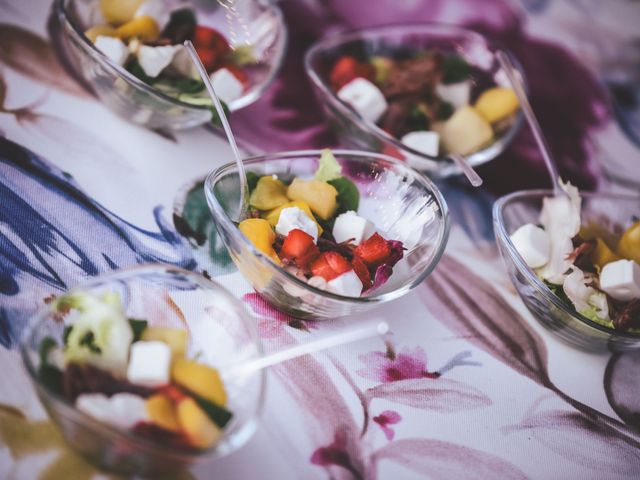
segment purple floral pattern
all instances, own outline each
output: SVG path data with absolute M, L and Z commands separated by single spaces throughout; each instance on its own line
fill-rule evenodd
M 394 425 L 399 423 L 402 419 L 401 415 L 395 411 L 390 410 L 386 410 L 377 415 L 372 418 L 373 422 L 379 425 L 388 441 L 394 440 L 395 432 L 390 425 Z

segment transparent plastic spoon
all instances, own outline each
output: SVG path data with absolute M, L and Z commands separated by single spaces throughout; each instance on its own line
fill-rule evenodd
M 561 186 L 558 171 L 539 123 L 528 100 L 521 77 L 511 59 L 507 53 L 503 51 L 497 51 L 496 56 L 503 70 L 504 70 L 512 85 L 520 104 L 521 108 L 543 157 L 547 169 L 552 182 L 553 189 L 555 196 L 560 196 L 567 195 Z
M 483 184 L 483 180 L 468 162 L 466 158 L 460 155 L 454 154 L 448 156 L 462 171 L 472 186 L 477 187 L 481 186 Z
M 213 102 L 221 122 L 236 161 L 240 182 L 240 212 L 239 210 L 237 221 L 241 221 L 246 217 L 246 213 L 248 209 L 248 200 L 249 194 L 247 177 L 239 150 L 229 123 L 224 112 L 223 106 L 214 89 L 205 68 L 200 59 L 191 41 L 186 39 L 184 46 L 191 58 Z
M 387 323 L 383 321 L 374 325 L 370 325 L 348 331 L 335 334 L 276 352 L 248 362 L 245 362 L 225 368 L 221 373 L 222 377 L 226 380 L 232 380 L 271 366 L 305 355 L 332 348 L 342 345 L 377 336 L 383 336 L 389 331 L 389 327 Z

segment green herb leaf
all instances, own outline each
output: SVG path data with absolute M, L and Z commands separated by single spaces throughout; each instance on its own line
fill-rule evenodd
M 421 105 L 414 105 L 411 109 L 407 117 L 407 127 L 411 130 L 426 130 L 429 124 L 429 120 L 423 108 L 421 108 Z
M 357 211 L 359 204 L 359 192 L 357 187 L 352 181 L 342 175 L 341 177 L 328 181 L 338 192 L 337 200 L 339 205 L 337 213 L 342 213 L 350 210 Z
M 261 176 L 252 171 L 247 171 L 246 173 L 249 193 L 255 189 L 255 188 L 260 177 Z
M 133 342 L 139 341 L 144 331 L 148 326 L 148 321 L 142 319 L 128 318 L 128 321 L 131 327 L 133 334 Z
M 202 92 L 205 87 L 203 82 L 199 79 L 184 77 L 166 77 L 161 80 L 154 83 L 154 87 L 166 93 L 175 95 L 184 94 L 188 95 Z
M 136 58 L 132 57 L 125 65 L 125 69 L 137 78 L 147 84 L 151 85 L 154 83 L 155 79 L 147 75 Z
M 341 174 L 342 168 L 335 158 L 335 157 L 330 149 L 323 149 L 321 155 L 318 168 L 315 174 L 315 179 L 318 180 L 327 182 L 331 180 L 339 178 Z
M 55 339 L 51 336 L 47 336 L 42 340 L 40 344 L 39 350 L 40 366 L 48 365 L 48 356 L 51 351 L 52 350 L 57 347 L 57 343 Z
M 67 327 L 66 325 L 63 331 L 63 341 L 64 345 L 67 345 L 69 334 L 70 334 L 73 327 L 72 325 L 68 325 Z
M 203 398 L 191 392 L 190 393 L 198 404 L 215 424 L 220 428 L 224 428 L 231 419 L 233 415 L 231 412 L 222 406 Z
M 100 354 L 102 351 L 100 347 L 95 343 L 95 337 L 92 331 L 88 331 L 79 341 L 79 345 L 87 347 L 92 353 Z
M 446 56 L 443 62 L 444 75 L 443 76 L 443 84 L 454 84 L 466 80 L 469 76 L 471 72 L 471 67 L 464 58 L 456 54 Z
M 448 102 L 444 101 L 442 101 L 439 106 L 438 113 L 438 117 L 437 115 L 438 120 L 444 121 L 451 117 L 454 112 L 454 108 L 452 104 Z

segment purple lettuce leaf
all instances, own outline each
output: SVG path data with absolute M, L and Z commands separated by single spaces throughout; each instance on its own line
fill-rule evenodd
M 391 253 L 386 262 L 378 266 L 373 277 L 373 285 L 365 292 L 370 292 L 382 286 L 387 282 L 393 271 L 393 267 L 397 262 L 403 258 L 405 248 L 403 246 L 403 242 L 396 240 L 388 240 L 387 243 L 391 249 Z

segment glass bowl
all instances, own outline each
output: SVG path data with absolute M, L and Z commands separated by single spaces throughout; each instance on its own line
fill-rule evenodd
M 315 288 L 283 269 L 262 253 L 241 233 L 233 219 L 238 218 L 239 198 L 239 178 L 236 164 L 228 164 L 211 173 L 205 181 L 205 193 L 218 232 L 236 266 L 259 294 L 279 309 L 296 317 L 321 320 L 353 314 L 367 310 L 378 304 L 401 297 L 422 282 L 435 267 L 445 248 L 449 231 L 449 220 L 447 206 L 439 190 L 430 180 L 401 162 L 385 155 L 359 151 L 334 150 L 333 154 L 342 167 L 342 173 L 356 184 L 360 192 L 359 214 L 375 221 L 376 226 L 387 234 L 387 238 L 403 241 L 407 249 L 402 260 L 394 266 L 392 275 L 386 284 L 362 297 L 346 297 Z M 245 161 L 245 169 L 261 174 L 276 174 L 284 182 L 294 177 L 311 178 L 317 168 L 321 150 L 312 150 L 269 154 L 250 158 Z
M 91 87 L 100 100 L 122 117 L 152 129 L 185 129 L 203 124 L 211 120 L 212 109 L 207 106 L 198 106 L 181 101 L 156 89 L 142 81 L 99 51 L 83 32 L 94 24 L 91 20 L 99 14 L 98 0 L 56 0 L 56 12 L 62 27 L 64 44 L 73 66 Z M 215 1 L 207 2 L 192 1 L 174 2 L 178 6 L 192 8 L 204 25 L 212 27 L 221 32 L 233 47 L 250 44 L 257 53 L 257 63 L 247 68 L 250 86 L 244 95 L 228 104 L 229 110 L 234 111 L 250 104 L 257 100 L 272 82 L 282 63 L 287 41 L 287 30 L 280 10 L 273 2 L 253 0 L 235 0 L 232 4 L 239 20 L 232 20 L 235 15 L 227 15 L 227 8 Z
M 640 348 L 640 334 L 615 331 L 598 324 L 575 311 L 573 307 L 555 295 L 536 275 L 526 264 L 511 241 L 510 236 L 517 228 L 526 223 L 538 224 L 543 198 L 552 196 L 554 192 L 545 190 L 533 190 L 516 192 L 500 198 L 495 204 L 493 210 L 493 219 L 496 241 L 512 282 L 526 306 L 542 325 L 570 344 L 589 350 L 619 350 Z M 582 224 L 596 222 L 619 234 L 640 215 L 640 197 L 617 194 L 582 192 Z
M 305 70 L 325 111 L 332 129 L 346 146 L 385 153 L 409 162 L 413 167 L 432 175 L 445 176 L 461 172 L 446 156 L 433 157 L 412 149 L 374 123 L 364 119 L 353 109 L 338 98 L 329 85 L 329 74 L 334 63 L 341 55 L 351 55 L 361 60 L 366 60 L 378 55 L 392 56 L 396 58 L 409 58 L 414 52 L 426 49 L 434 49 L 446 54 L 455 53 L 463 57 L 472 67 L 470 78 L 472 82 L 471 101 L 475 99 L 484 89 L 495 85 L 510 86 L 494 54 L 495 50 L 484 36 L 476 32 L 462 28 L 438 24 L 418 23 L 377 27 L 330 35 L 313 45 L 305 55 Z M 478 166 L 491 160 L 504 151 L 517 132 L 522 122 L 522 115 L 519 110 L 514 120 L 490 145 L 465 157 L 471 166 Z M 518 62 L 514 60 L 524 82 L 524 73 Z
M 154 476 L 187 468 L 199 460 L 225 456 L 243 445 L 256 430 L 258 415 L 264 402 L 265 376 L 264 371 L 259 371 L 225 382 L 229 409 L 233 414 L 232 420 L 224 429 L 220 443 L 207 450 L 186 450 L 161 444 L 99 421 L 78 410 L 67 400 L 46 386 L 37 374 L 40 366 L 39 347 L 42 340 L 48 336 L 53 337 L 61 346 L 64 324 L 47 305 L 33 316 L 21 342 L 22 358 L 40 399 L 52 420 L 60 429 L 65 439 L 72 448 L 101 467 L 127 475 Z M 190 357 L 197 354 L 200 361 L 214 366 L 222 372 L 227 368 L 262 356 L 262 348 L 253 322 L 238 301 L 222 287 L 198 274 L 169 266 L 149 265 L 135 267 L 96 277 L 70 290 L 97 293 L 109 291 L 118 292 L 128 317 L 147 320 L 151 326 L 185 327 L 190 333 L 188 352 Z

